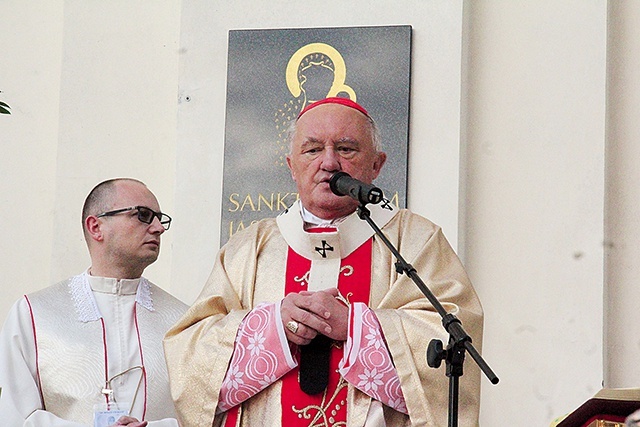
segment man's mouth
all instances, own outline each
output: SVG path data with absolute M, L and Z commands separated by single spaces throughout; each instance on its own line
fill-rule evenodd
M 327 176 L 320 179 L 320 183 L 327 184 L 329 184 L 331 180 L 331 177 L 333 176 Z

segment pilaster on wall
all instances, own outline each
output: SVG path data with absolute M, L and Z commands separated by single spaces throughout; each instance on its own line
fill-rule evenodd
M 463 185 L 461 230 L 464 240 L 465 266 L 481 298 L 485 314 L 482 354 L 501 380 L 495 387 L 483 381 L 480 425 L 549 425 L 551 421 L 574 410 L 602 387 L 603 287 L 604 139 L 605 135 L 607 3 L 575 0 L 519 2 L 469 0 L 465 6 L 463 119 L 461 171 Z M 504 405 L 517 394 L 528 396 L 514 405 Z M 523 409 L 528 420 L 522 420 Z
M 640 109 L 640 81 L 638 74 L 640 63 L 640 3 L 633 1 L 609 1 L 608 14 L 607 79 L 608 83 L 607 100 L 607 126 L 605 196 L 605 284 L 604 385 L 608 388 L 640 386 L 640 364 L 638 360 L 640 349 L 640 239 L 640 170 L 638 163 L 640 157 L 640 122 L 638 116 Z

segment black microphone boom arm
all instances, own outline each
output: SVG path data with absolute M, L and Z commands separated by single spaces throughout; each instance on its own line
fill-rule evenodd
M 475 348 L 470 337 L 465 332 L 459 319 L 452 314 L 447 312 L 439 301 L 422 280 L 413 266 L 406 261 L 378 226 L 371 218 L 369 210 L 361 204 L 358 208 L 358 214 L 360 218 L 368 223 L 377 235 L 392 253 L 396 259 L 396 271 L 400 274 L 407 274 L 430 302 L 442 318 L 442 323 L 445 329 L 449 334 L 449 341 L 446 351 L 439 340 L 432 340 L 427 350 L 427 360 L 430 367 L 437 368 L 444 359 L 447 365 L 446 374 L 449 378 L 449 404 L 448 427 L 458 427 L 458 409 L 459 377 L 463 375 L 463 367 L 465 352 L 469 353 L 492 384 L 497 384 L 499 379 Z

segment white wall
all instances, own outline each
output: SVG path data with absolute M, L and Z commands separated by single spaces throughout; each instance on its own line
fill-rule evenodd
M 484 357 L 493 362 L 502 382 L 496 387 L 484 386 L 481 414 L 482 425 L 548 426 L 550 420 L 576 408 L 600 389 L 602 380 L 604 155 L 606 66 L 606 2 L 550 1 L 527 2 L 487 1 L 468 3 L 469 32 L 466 136 L 462 166 L 465 184 L 462 227 L 466 266 L 486 308 Z
M 452 243 L 456 243 L 487 312 L 483 355 L 502 380 L 496 387 L 483 380 L 482 426 L 547 425 L 554 418 L 570 411 L 599 390 L 602 377 L 604 159 L 607 2 L 594 0 L 492 1 L 452 1 L 405 0 L 386 2 L 324 0 L 301 2 L 209 1 L 80 0 L 17 2 L 0 0 L 3 29 L 0 41 L 0 99 L 13 107 L 11 116 L 0 116 L 0 169 L 5 177 L 0 183 L 0 231 L 2 236 L 0 320 L 20 294 L 41 288 L 89 266 L 80 228 L 80 208 L 86 193 L 100 180 L 115 176 L 134 176 L 146 182 L 176 222 L 164 237 L 161 258 L 147 272 L 148 277 L 191 304 L 209 272 L 218 244 L 221 200 L 227 29 L 412 24 L 414 29 L 409 186 L 409 207 L 441 224 Z M 451 72 L 458 85 L 444 85 L 436 76 Z
M 0 115 L 0 142 L 3 153 L 0 157 L 0 169 L 2 176 L 0 183 L 0 235 L 2 236 L 0 266 L 2 281 L 0 304 L 0 318 L 4 319 L 10 305 L 23 293 L 40 288 L 51 282 L 54 214 L 56 163 L 58 148 L 58 130 L 63 19 L 61 4 L 50 2 L 22 2 L 0 1 L 0 14 L 3 18 L 3 29 L 0 38 L 0 49 L 2 61 L 0 68 L 0 99 L 11 106 L 12 115 Z

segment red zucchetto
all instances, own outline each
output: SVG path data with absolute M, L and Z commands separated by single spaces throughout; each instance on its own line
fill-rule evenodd
M 327 104 L 338 104 L 346 106 L 357 110 L 364 114 L 365 116 L 370 117 L 366 109 L 359 104 L 352 100 L 347 98 L 335 97 L 330 97 L 328 98 L 322 99 L 312 103 L 303 109 L 300 113 L 297 118 L 298 119 L 308 111 L 320 105 Z

